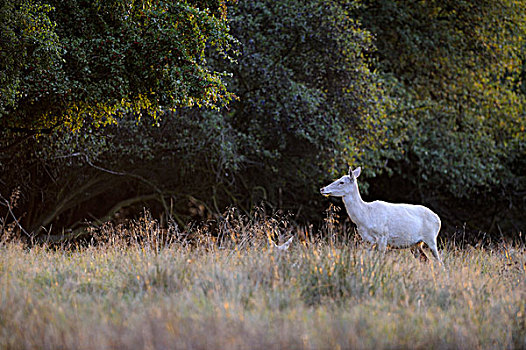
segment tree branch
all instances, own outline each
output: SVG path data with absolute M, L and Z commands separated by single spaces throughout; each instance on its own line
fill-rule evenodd
M 16 216 L 13 212 L 10 204 L 8 200 L 6 199 L 0 194 L 0 198 L 2 202 L 0 202 L 2 205 L 6 206 L 9 213 L 12 217 L 14 221 L 18 227 L 24 234 L 30 238 L 34 237 L 33 236 L 25 230 L 18 220 Z
M 90 223 L 89 228 L 96 228 L 100 226 L 111 219 L 118 211 L 125 207 L 141 202 L 152 200 L 160 200 L 159 195 L 155 193 L 153 194 L 144 195 L 126 199 L 114 205 L 107 213 L 107 214 L 100 218 L 95 218 L 95 223 Z M 65 242 L 69 240 L 76 239 L 91 234 L 87 231 L 87 227 L 80 227 L 66 234 L 49 235 L 37 238 L 40 243 L 58 243 Z

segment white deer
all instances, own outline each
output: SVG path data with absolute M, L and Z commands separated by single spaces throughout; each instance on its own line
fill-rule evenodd
M 426 243 L 435 258 L 441 263 L 437 248 L 437 238 L 441 225 L 439 216 L 426 207 L 419 205 L 389 203 L 382 201 L 364 202 L 360 196 L 357 179 L 361 172 L 361 167 L 354 170 L 349 169 L 349 173 L 320 190 L 321 194 L 328 196 L 342 197 L 347 212 L 352 221 L 357 225 L 357 229 L 362 239 L 372 245 L 375 244 L 380 251 L 385 252 L 387 245 L 397 248 L 407 248 L 417 245 L 422 254 L 422 244 Z

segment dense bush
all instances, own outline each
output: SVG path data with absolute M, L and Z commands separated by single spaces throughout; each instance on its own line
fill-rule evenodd
M 229 111 L 221 115 L 232 131 L 230 135 L 236 154 L 225 170 L 239 174 L 233 178 L 242 188 L 241 197 L 259 188 L 271 203 L 279 204 L 282 208 L 297 211 L 299 207 L 317 212 L 318 189 L 324 181 L 356 161 L 367 159 L 369 172 L 378 166 L 377 152 L 385 143 L 385 108 L 387 104 L 382 91 L 379 77 L 369 68 L 366 55 L 373 50 L 371 34 L 365 31 L 347 14 L 358 5 L 354 2 L 326 1 L 240 1 L 233 12 L 231 21 L 232 33 L 242 44 L 238 65 L 225 65 L 224 69 L 234 73 L 231 85 L 239 98 L 229 106 Z
M 496 229 L 495 220 L 517 215 L 525 208 L 526 170 L 524 160 L 526 156 L 525 73 L 526 3 L 513 1 L 457 1 L 439 0 L 422 2 L 390 1 L 365 1 L 356 13 L 368 30 L 376 34 L 378 68 L 388 81 L 388 91 L 396 102 L 396 108 L 389 112 L 397 122 L 397 128 L 404 130 L 403 154 L 395 153 L 390 166 L 408 182 L 408 199 L 432 202 L 446 212 L 455 216 L 456 222 L 469 221 L 480 230 Z M 383 191 L 399 198 L 400 194 L 384 185 Z M 523 231 L 525 223 L 516 220 L 514 230 Z

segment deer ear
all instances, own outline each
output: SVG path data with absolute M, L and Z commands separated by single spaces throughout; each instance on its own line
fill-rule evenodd
M 358 178 L 361 173 L 361 167 L 356 168 L 353 172 L 352 170 L 352 175 L 356 178 Z
M 353 173 L 351 166 L 350 168 L 349 166 L 349 176 L 352 177 Z

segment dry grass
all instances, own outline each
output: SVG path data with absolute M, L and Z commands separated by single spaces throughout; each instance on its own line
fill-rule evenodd
M 461 250 L 451 246 L 441 251 L 446 268 L 416 260 L 408 251 L 391 251 L 384 255 L 364 250 L 353 242 L 335 242 L 312 239 L 308 246 L 295 241 L 289 253 L 280 254 L 269 247 L 268 238 L 288 238 L 287 234 L 297 233 L 281 220 L 260 218 L 250 221 L 232 217 L 220 224 L 218 239 L 214 239 L 202 228 L 183 234 L 174 229 L 168 233 L 168 244 L 161 244 L 161 232 L 153 221 L 146 218 L 127 228 L 104 228 L 99 232 L 98 243 L 82 248 L 23 247 L 16 243 L 3 243 L 0 249 L 0 348 L 74 349 L 257 349 L 280 348 L 284 349 L 457 348 L 526 348 L 526 248 L 502 244 L 492 249 L 474 248 Z

